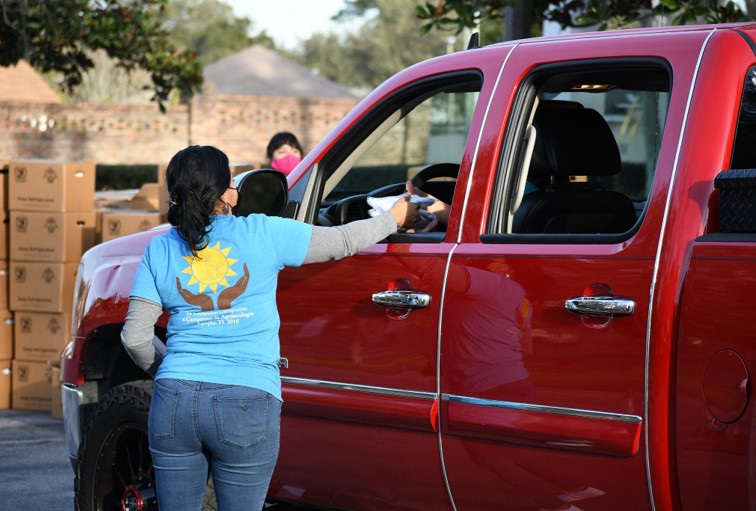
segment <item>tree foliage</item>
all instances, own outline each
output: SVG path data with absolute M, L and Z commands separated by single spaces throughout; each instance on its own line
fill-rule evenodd
M 164 27 L 170 34 L 170 39 L 177 45 L 194 53 L 197 57 L 197 61 L 203 66 L 207 65 L 255 44 L 259 44 L 274 49 L 275 45 L 272 39 L 264 30 L 252 36 L 254 22 L 246 17 L 236 17 L 231 6 L 220 0 L 169 0 L 160 15 Z
M 540 0 L 524 2 L 531 6 L 534 25 L 539 25 L 544 21 L 555 21 L 563 27 L 574 27 L 597 26 L 598 30 L 626 26 L 651 16 L 660 16 L 672 25 L 681 25 L 693 23 L 722 23 L 755 19 L 732 1 L 720 2 L 716 0 L 661 0 L 654 6 L 650 0 L 571 0 L 552 2 Z M 417 8 L 417 16 L 425 22 L 422 30 L 427 33 L 433 29 L 450 30 L 458 33 L 466 28 L 476 28 L 482 21 L 502 19 L 505 15 L 507 8 L 515 4 L 517 0 L 429 0 Z
M 157 15 L 164 7 L 167 0 L 0 0 L 2 15 L 0 22 L 0 66 L 12 66 L 23 58 L 40 71 L 61 73 L 63 90 L 72 91 L 81 83 L 83 73 L 94 67 L 91 53 L 101 49 L 125 71 L 143 69 L 150 73 L 154 99 L 163 111 L 172 91 L 176 90 L 188 97 L 198 91 L 202 81 L 201 67 L 191 51 L 177 49 Z
M 414 14 L 421 0 L 357 0 L 346 2 L 345 8 L 333 18 L 338 21 L 357 21 L 361 23 L 357 29 L 343 34 L 317 34 L 304 42 L 302 63 L 326 77 L 348 86 L 369 90 L 402 69 L 420 61 L 446 52 L 446 35 L 437 32 L 423 36 L 420 32 L 421 23 Z

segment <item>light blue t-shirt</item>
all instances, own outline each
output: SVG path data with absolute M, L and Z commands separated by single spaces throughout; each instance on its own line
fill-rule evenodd
M 208 246 L 194 257 L 175 229 L 152 239 L 138 268 L 130 296 L 149 300 L 162 305 L 169 313 L 167 351 L 155 378 L 172 378 L 248 386 L 263 390 L 281 399 L 281 389 L 278 363 L 280 356 L 278 332 L 280 322 L 276 303 L 277 273 L 286 266 L 300 266 L 306 256 L 312 234 L 311 225 L 293 220 L 255 214 L 247 217 L 217 216 L 213 218 Z

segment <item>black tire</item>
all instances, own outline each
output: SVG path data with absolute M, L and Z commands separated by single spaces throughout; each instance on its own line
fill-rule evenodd
M 149 451 L 147 429 L 149 409 L 152 395 L 152 380 L 142 380 L 121 385 L 112 389 L 103 398 L 84 429 L 78 453 L 75 486 L 75 507 L 77 511 L 154 511 L 158 510 L 151 456 Z M 216 509 L 214 492 L 208 492 L 203 509 L 208 511 Z
M 152 393 L 152 381 L 146 380 L 133 382 L 115 387 L 103 398 L 84 429 L 78 455 L 75 502 L 78 511 L 114 511 L 124 509 L 129 511 L 140 509 L 147 511 L 157 510 L 157 504 L 151 458 L 148 447 L 147 422 Z

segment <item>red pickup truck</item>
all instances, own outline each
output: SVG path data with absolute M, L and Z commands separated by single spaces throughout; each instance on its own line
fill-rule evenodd
M 406 179 L 451 206 L 449 221 L 426 233 L 400 232 L 348 259 L 283 270 L 278 292 L 284 401 L 281 452 L 269 491 L 269 501 L 345 510 L 744 510 L 756 508 L 756 418 L 749 373 L 756 371 L 756 176 L 756 120 L 756 25 L 739 24 L 624 30 L 530 39 L 477 47 L 425 61 L 400 72 L 373 91 L 318 144 L 287 179 L 264 171 L 238 177 L 247 210 L 286 215 L 317 225 L 338 225 L 368 216 L 367 197 L 402 194 Z M 119 340 L 133 275 L 147 240 L 166 231 L 166 227 L 100 244 L 83 256 L 75 298 L 72 339 L 62 356 L 63 396 L 68 445 L 75 471 L 77 510 L 156 509 L 145 429 L 152 382 L 125 354 Z M 156 342 L 165 338 L 164 323 L 158 324 Z

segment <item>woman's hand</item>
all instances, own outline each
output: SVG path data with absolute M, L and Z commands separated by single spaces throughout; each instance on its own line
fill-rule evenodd
M 414 226 L 418 216 L 418 212 L 419 208 L 418 204 L 409 202 L 409 195 L 405 195 L 395 203 L 390 212 L 394 217 L 399 228 L 408 228 Z
M 411 195 L 416 195 L 422 197 L 429 197 L 434 199 L 434 203 L 427 208 L 428 211 L 436 215 L 438 219 L 438 223 L 445 227 L 448 223 L 450 211 L 450 205 L 427 193 L 418 188 L 415 187 L 410 179 L 406 183 L 407 192 Z M 423 230 L 417 232 L 428 232 Z
M 406 188 L 407 192 L 411 195 L 416 195 L 422 197 L 429 197 L 437 200 L 436 198 L 420 189 L 415 187 L 411 180 L 406 180 Z

